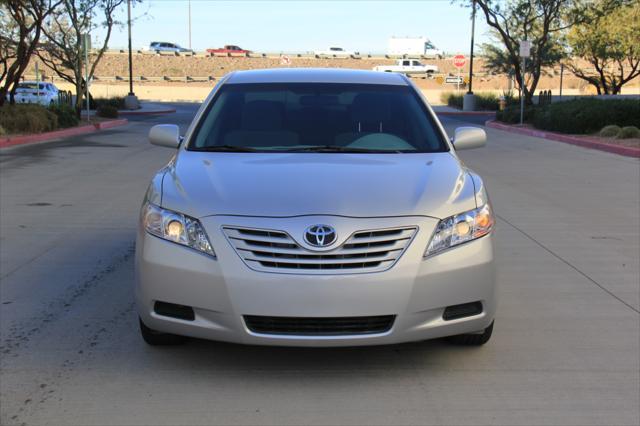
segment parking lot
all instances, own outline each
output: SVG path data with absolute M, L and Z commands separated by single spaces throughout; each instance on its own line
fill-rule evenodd
M 424 424 L 583 425 L 600 424 L 637 425 L 640 421 L 640 164 L 639 160 L 487 128 L 488 148 L 461 153 L 465 163 L 484 177 L 497 215 L 498 311 L 492 341 L 480 348 L 456 347 L 437 340 L 393 346 L 326 349 L 254 347 L 193 340 L 180 347 L 148 347 L 140 338 L 132 294 L 134 238 L 139 208 L 150 177 L 171 157 L 172 151 L 149 145 L 145 136 L 153 123 L 173 122 L 186 129 L 198 105 L 176 104 L 176 114 L 130 119 L 128 126 L 64 140 L 0 150 L 0 240 L 1 424 L 145 425 L 150 424 Z M 444 117 L 447 130 L 470 124 L 462 117 Z

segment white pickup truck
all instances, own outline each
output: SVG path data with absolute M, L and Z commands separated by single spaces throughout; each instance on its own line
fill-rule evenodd
M 375 71 L 388 72 L 396 72 L 403 73 L 407 75 L 411 75 L 424 74 L 428 76 L 438 72 L 438 67 L 434 65 L 426 65 L 415 59 L 399 59 L 395 65 L 384 65 L 376 66 L 372 69 Z

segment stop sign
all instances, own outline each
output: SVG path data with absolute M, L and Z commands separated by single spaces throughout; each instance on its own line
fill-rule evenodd
M 466 59 L 464 55 L 456 55 L 453 59 L 453 63 L 456 68 L 463 68 L 466 63 Z

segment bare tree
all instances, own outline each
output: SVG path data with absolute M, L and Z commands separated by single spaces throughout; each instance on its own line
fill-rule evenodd
M 626 0 L 603 0 L 597 3 L 587 0 L 474 0 L 487 22 L 504 48 L 504 59 L 513 70 L 517 84 L 522 89 L 526 104 L 531 104 L 541 75 L 543 66 L 550 65 L 549 57 L 561 58 L 552 52 L 557 51 L 558 43 L 563 43 L 566 31 L 574 25 L 583 23 L 609 12 Z M 522 70 L 522 63 L 519 53 L 520 40 L 530 40 L 532 48 L 527 70 Z M 472 0 L 467 0 L 464 4 L 469 4 Z M 528 71 L 528 79 L 524 77 Z
M 9 28 L 3 28 L 1 35 L 12 38 L 0 48 L 0 54 L 3 59 L 3 79 L 0 88 L 0 106 L 4 104 L 7 94 L 10 94 L 11 103 L 14 103 L 14 96 L 17 85 L 28 65 L 30 59 L 38 45 L 42 34 L 42 25 L 45 20 L 59 4 L 61 0 L 2 0 L 2 19 L 7 21 Z
M 105 30 L 105 34 L 98 48 L 92 50 L 88 57 L 88 76 L 90 80 L 93 76 L 96 68 L 108 47 L 109 42 L 114 26 L 120 24 L 114 19 L 115 11 L 127 0 L 62 0 L 60 5 L 52 15 L 50 20 L 43 28 L 46 38 L 45 42 L 42 47 L 37 53 L 40 59 L 60 77 L 74 85 L 76 89 L 76 108 L 80 109 L 82 105 L 82 95 L 85 91 L 86 85 L 84 74 L 85 61 L 82 44 L 83 35 L 92 32 L 101 27 Z

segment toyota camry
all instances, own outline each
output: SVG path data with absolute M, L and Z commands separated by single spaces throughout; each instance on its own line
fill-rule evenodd
M 420 91 L 403 74 L 331 69 L 274 69 L 233 72 L 221 80 L 208 96 L 183 137 L 177 125 L 155 125 L 149 132 L 150 143 L 175 149 L 175 156 L 154 176 L 143 200 L 137 237 L 135 294 L 143 339 L 151 345 L 177 343 L 189 337 L 258 345 L 321 346 L 378 345 L 445 337 L 457 344 L 478 345 L 486 343 L 492 335 L 495 309 L 495 287 L 493 243 L 494 214 L 482 179 L 462 163 L 456 151 L 483 146 L 487 137 L 481 128 L 459 127 L 450 139 Z

